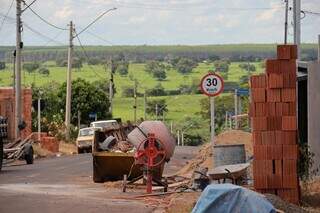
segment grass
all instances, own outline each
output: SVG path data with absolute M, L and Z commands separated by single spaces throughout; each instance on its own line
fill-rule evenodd
M 137 79 L 139 83 L 138 92 L 143 93 L 145 89 L 151 89 L 159 83 L 167 90 L 174 90 L 178 89 L 180 85 L 190 85 L 193 80 L 200 80 L 202 76 L 212 69 L 212 65 L 208 65 L 200 62 L 199 66 L 194 69 L 192 73 L 185 75 L 179 73 L 173 69 L 167 71 L 167 76 L 166 80 L 160 82 L 155 79 L 149 74 L 144 71 L 144 64 L 130 64 L 129 69 L 129 74 L 126 76 L 122 76 L 118 74 L 115 75 L 114 80 L 117 92 L 115 97 L 121 97 L 123 87 L 133 87 L 134 83 L 132 79 Z M 45 76 L 35 72 L 30 74 L 24 71 L 22 74 L 22 84 L 27 86 L 33 83 L 38 86 L 46 84 L 53 81 L 60 83 L 66 82 L 66 67 L 56 67 L 53 62 L 47 62 L 43 65 L 47 66 L 50 71 L 50 76 Z M 105 80 L 107 85 L 109 77 L 110 70 L 105 70 L 102 65 L 90 66 L 84 64 L 80 71 L 73 69 L 72 76 L 73 79 L 82 78 L 92 82 L 98 80 Z M 242 76 L 247 75 L 247 72 L 238 67 L 240 63 L 232 63 L 229 70 L 227 81 L 238 81 Z M 0 71 L 0 86 L 8 86 L 12 85 L 12 64 L 8 64 L 6 69 L 4 71 Z M 258 72 L 262 72 L 262 69 L 259 63 L 255 63 Z

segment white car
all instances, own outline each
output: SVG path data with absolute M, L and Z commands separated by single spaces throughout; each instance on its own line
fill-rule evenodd
M 77 149 L 79 154 L 85 152 L 91 152 L 94 139 L 94 131 L 98 129 L 99 128 L 93 128 L 89 127 L 91 128 L 83 128 L 79 130 L 79 133 L 76 141 Z
M 95 121 L 90 123 L 90 127 L 94 128 L 105 129 L 111 128 L 115 128 L 119 126 L 118 122 L 115 120 L 104 120 L 102 121 Z

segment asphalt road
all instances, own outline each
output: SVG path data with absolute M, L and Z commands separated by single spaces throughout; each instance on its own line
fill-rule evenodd
M 116 212 L 123 213 L 127 212 L 134 213 L 152 212 L 154 207 L 147 206 L 140 201 L 120 198 L 124 194 L 117 188 L 107 188 L 102 184 L 93 183 L 92 178 L 92 158 L 91 154 L 82 154 L 80 155 L 64 156 L 55 158 L 35 160 L 34 165 L 26 165 L 22 161 L 17 164 L 3 167 L 3 171 L 0 174 L 0 212 L 8 212 L 12 213 L 19 212 L 48 212 L 60 213 L 65 212 Z M 174 156 L 165 168 L 165 174 L 171 174 L 179 170 L 186 162 L 194 157 L 198 149 L 195 147 L 176 147 Z

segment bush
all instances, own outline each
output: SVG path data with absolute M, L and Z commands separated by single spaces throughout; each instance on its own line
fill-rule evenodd
M 240 68 L 249 72 L 253 72 L 257 70 L 256 69 L 255 65 L 248 63 L 243 63 L 239 64 L 239 66 Z
M 4 70 L 6 67 L 6 66 L 5 62 L 0 62 L 0 70 Z
M 191 73 L 193 69 L 197 66 L 197 63 L 194 61 L 190 59 L 185 58 L 181 58 L 174 67 L 179 73 L 183 74 L 187 74 Z
M 148 61 L 146 65 L 145 66 L 145 70 L 146 72 L 151 74 L 153 77 L 160 81 L 166 79 L 166 71 L 167 67 L 164 64 L 157 61 Z
M 45 68 L 46 67 L 41 67 L 38 72 L 41 74 L 48 76 L 49 76 L 50 72 L 49 69 Z
M 203 138 L 199 135 L 198 134 L 196 135 L 184 134 L 184 144 L 188 146 L 198 146 L 202 144 L 203 144 Z
M 166 104 L 166 100 L 164 99 L 157 99 L 159 100 L 155 100 L 149 101 L 147 103 L 147 107 L 146 111 L 147 113 L 152 115 L 156 115 L 156 108 L 157 110 L 158 116 L 162 116 L 164 112 L 168 112 L 167 106 Z
M 23 69 L 27 71 L 29 73 L 31 73 L 38 69 L 40 66 L 38 63 L 30 62 L 26 63 L 23 64 Z
M 94 58 L 90 58 L 87 63 L 90 65 L 97 65 L 101 63 L 101 59 L 97 57 L 92 57 Z
M 150 96 L 165 96 L 166 94 L 166 92 L 161 84 L 159 84 L 161 83 L 157 84 L 154 88 L 147 90 L 147 95 Z
M 229 70 L 230 61 L 222 60 L 218 60 L 214 62 L 215 71 L 218 72 L 223 73 L 227 73 Z

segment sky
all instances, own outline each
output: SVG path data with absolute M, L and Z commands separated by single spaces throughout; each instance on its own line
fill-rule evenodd
M 284 31 L 284 0 L 38 0 L 30 7 L 39 15 L 49 22 L 61 28 L 67 28 L 67 24 L 72 20 L 75 24 L 76 31 L 79 32 L 98 16 L 109 9 L 116 7 L 117 9 L 106 14 L 86 31 L 79 36 L 83 45 L 184 45 L 219 44 L 252 43 L 283 43 Z M 56 29 L 42 21 L 28 9 L 22 13 L 22 19 L 24 24 L 22 36 L 25 46 L 42 45 L 48 46 L 53 45 L 64 45 L 68 43 L 68 31 Z M 306 14 L 302 21 L 302 42 L 309 43 L 317 43 L 317 36 L 320 32 L 320 0 L 302 0 L 302 10 L 318 12 L 319 15 Z M 13 0 L 0 0 L 0 45 L 15 45 L 15 0 L 7 18 L 3 21 L 4 16 L 7 12 Z M 289 12 L 289 42 L 293 41 L 292 12 Z M 28 5 L 33 0 L 25 0 Z M 291 6 L 293 0 L 289 0 Z

